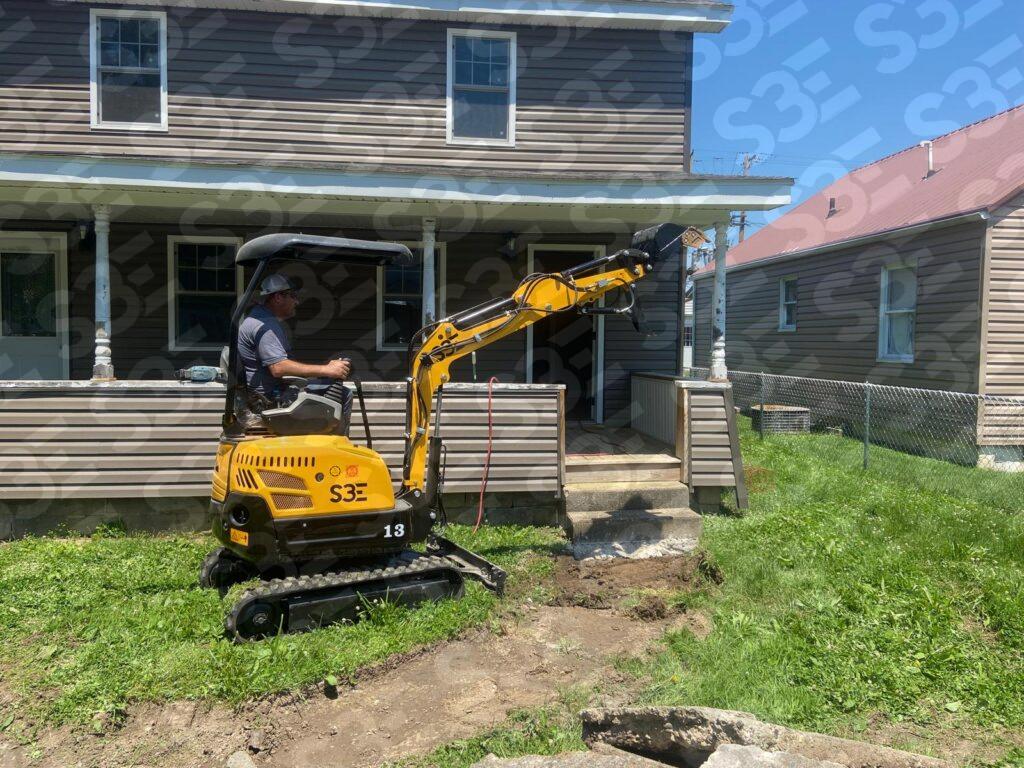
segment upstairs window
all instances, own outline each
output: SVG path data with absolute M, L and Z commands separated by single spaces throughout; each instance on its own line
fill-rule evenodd
M 239 241 L 234 238 L 198 237 L 171 237 L 168 242 L 169 290 L 169 346 L 172 351 L 191 350 L 218 350 L 228 343 L 231 317 L 235 303 L 242 293 L 242 269 L 236 265 L 234 260 Z
M 916 270 L 910 265 L 884 266 L 881 277 L 880 326 L 878 360 L 893 362 L 914 362 L 914 328 L 916 316 L 916 299 L 917 287 Z
M 112 10 L 92 10 L 91 14 L 90 45 L 91 77 L 91 124 L 93 128 L 144 130 L 167 130 L 167 115 L 166 16 L 163 12 Z
M 779 282 L 779 312 L 778 331 L 795 331 L 797 320 L 797 278 L 782 278 Z
M 449 30 L 448 45 L 447 139 L 448 143 L 514 145 L 516 88 L 516 35 L 510 32 L 479 32 L 467 30 Z

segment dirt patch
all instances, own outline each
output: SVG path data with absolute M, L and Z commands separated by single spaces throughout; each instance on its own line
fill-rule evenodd
M 108 723 L 96 734 L 87 727 L 53 729 L 26 736 L 22 745 L 13 733 L 0 734 L 0 768 L 46 768 L 70 765 L 100 768 L 129 765 L 222 768 L 232 751 L 248 751 L 258 766 L 361 768 L 426 752 L 448 741 L 469 737 L 501 723 L 512 710 L 537 707 L 554 701 L 559 691 L 571 686 L 590 686 L 621 693 L 627 683 L 612 666 L 615 657 L 640 653 L 669 629 L 693 625 L 694 615 L 670 616 L 654 609 L 643 621 L 617 612 L 569 606 L 525 605 L 517 615 L 506 617 L 495 631 L 480 630 L 462 639 L 393 659 L 359 677 L 354 686 L 340 686 L 328 697 L 322 689 L 268 697 L 237 710 L 223 706 L 181 702 L 132 706 L 119 723 Z M 696 573 L 678 563 L 666 573 L 619 573 L 617 568 L 601 569 L 627 584 L 685 585 Z
M 774 490 L 776 486 L 775 481 L 775 475 L 774 471 L 764 467 L 756 466 L 746 466 L 744 469 L 744 478 L 748 492 L 769 492 Z
M 642 620 L 663 619 L 673 612 L 666 597 L 674 593 L 692 592 L 710 584 L 722 582 L 721 572 L 704 552 L 690 554 L 636 560 L 628 559 L 600 559 L 576 561 L 569 557 L 558 558 L 554 582 L 556 590 L 555 605 L 583 607 L 597 609 L 621 609 Z M 638 598 L 640 602 L 635 605 L 627 605 Z

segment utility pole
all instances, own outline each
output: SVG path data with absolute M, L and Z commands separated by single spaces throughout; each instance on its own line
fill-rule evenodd
M 747 217 L 746 210 L 740 212 L 738 241 L 741 243 L 745 240 L 745 232 Z M 752 165 L 752 156 L 748 153 L 744 153 L 743 166 L 743 171 L 742 175 L 745 177 L 749 175 L 749 172 Z

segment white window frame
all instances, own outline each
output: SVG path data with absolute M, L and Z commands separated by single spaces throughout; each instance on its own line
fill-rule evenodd
M 448 28 L 447 37 L 446 132 L 446 143 L 450 145 L 515 147 L 517 69 L 517 33 L 510 31 L 499 31 L 472 29 Z M 507 139 L 499 139 L 464 137 L 454 136 L 454 40 L 455 36 L 495 39 L 504 39 L 509 41 L 509 83 L 508 87 L 509 97 Z
M 235 245 L 236 251 L 243 245 L 243 238 L 233 237 L 194 235 L 172 235 L 167 237 L 168 331 L 168 350 L 172 352 L 201 351 L 220 351 L 224 344 L 201 344 L 179 345 L 176 338 L 177 320 L 176 296 L 177 278 L 175 262 L 175 246 L 180 243 Z M 244 295 L 244 268 L 236 263 L 236 303 Z
M 786 285 L 790 283 L 798 286 L 798 278 L 795 276 L 786 276 L 779 279 L 778 332 L 794 332 L 798 329 L 796 320 L 798 308 L 798 298 L 789 303 L 794 307 L 794 322 L 786 325 L 785 320 L 786 315 L 785 310 L 787 303 L 785 297 L 785 293 Z
M 376 266 L 376 348 L 377 352 L 396 351 L 406 351 L 408 345 L 400 344 L 385 344 L 383 331 L 384 313 L 384 266 Z M 447 248 L 445 242 L 435 241 L 435 260 L 438 285 L 437 296 L 437 309 L 439 317 L 446 317 L 446 308 Z M 396 241 L 412 249 L 423 249 L 422 241 Z M 421 280 L 421 292 L 423 288 Z
M 166 12 L 128 9 L 90 9 L 90 22 L 89 39 L 91 128 L 95 130 L 122 130 L 168 132 L 167 98 L 168 94 L 167 23 Z M 158 19 L 160 27 L 161 123 L 124 123 L 100 121 L 99 84 L 99 53 L 98 22 L 100 18 L 125 18 Z
M 879 314 L 878 351 L 876 361 L 881 362 L 904 363 L 913 363 L 915 358 L 916 333 L 917 291 L 918 284 L 917 265 L 913 262 L 894 262 L 882 266 L 881 270 Z M 914 304 L 912 310 L 888 310 L 888 276 L 890 271 L 909 269 L 914 273 Z M 913 318 L 913 327 L 915 332 L 912 338 L 912 350 L 910 355 L 893 355 L 887 353 L 889 328 L 888 316 L 895 313 L 904 314 L 911 314 Z

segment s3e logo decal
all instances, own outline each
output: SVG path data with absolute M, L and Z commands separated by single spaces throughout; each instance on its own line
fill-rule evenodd
M 357 483 L 335 484 L 330 487 L 330 499 L 333 504 L 338 502 L 349 503 L 368 500 L 365 491 L 367 483 L 363 482 Z

